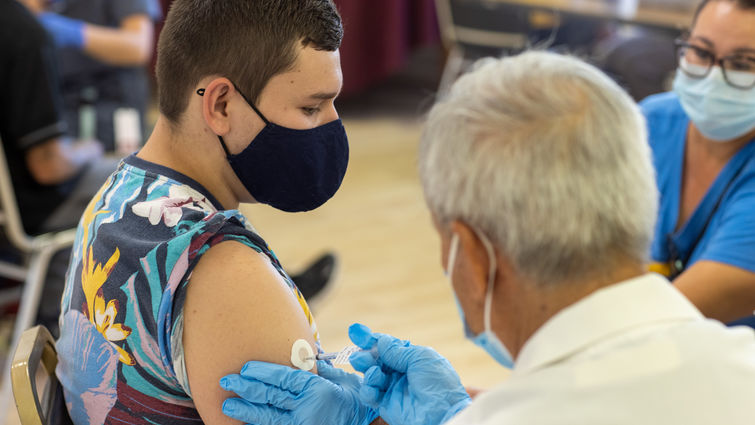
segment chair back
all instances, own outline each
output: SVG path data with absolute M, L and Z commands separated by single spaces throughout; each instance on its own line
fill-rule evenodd
M 22 425 L 72 424 L 66 408 L 61 387 L 55 373 L 57 362 L 57 354 L 54 340 L 49 331 L 43 326 L 39 325 L 24 331 L 14 352 L 11 370 L 12 389 L 20 420 Z
M 14 190 L 2 141 L 0 139 L 0 223 L 9 242 L 18 249 L 24 252 L 28 252 L 34 249 L 34 238 L 27 235 L 23 227 L 20 213 L 18 208 Z
M 436 0 L 436 6 L 442 35 L 445 43 L 452 45 L 460 45 L 467 48 L 473 48 L 477 47 L 513 50 L 526 48 L 528 41 L 527 35 L 530 30 L 528 10 L 522 7 L 491 0 Z

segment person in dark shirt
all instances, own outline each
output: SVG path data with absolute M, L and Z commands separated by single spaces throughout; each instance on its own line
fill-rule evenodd
M 116 166 L 116 160 L 103 158 L 101 145 L 94 140 L 78 141 L 65 137 L 66 127 L 61 115 L 61 100 L 59 95 L 53 43 L 46 31 L 23 5 L 14 0 L 0 0 L 0 89 L 4 95 L 0 97 L 0 136 L 25 232 L 32 235 L 75 227 L 83 210 L 95 192 Z M 59 299 L 68 258 L 68 250 L 55 254 L 51 264 L 40 308 L 40 320 L 53 329 L 57 320 Z
M 63 117 L 69 127 L 70 134 L 80 138 L 92 137 L 100 141 L 106 151 L 114 151 L 121 155 L 129 154 L 138 149 L 146 130 L 145 114 L 149 98 L 149 81 L 147 69 L 152 57 L 154 42 L 154 22 L 161 17 L 161 9 L 157 0 L 60 0 L 53 2 L 42 0 L 21 0 L 37 17 L 50 34 L 57 48 L 56 58 L 59 68 L 63 106 Z

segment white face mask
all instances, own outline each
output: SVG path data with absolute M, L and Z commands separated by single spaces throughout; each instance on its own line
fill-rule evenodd
M 713 141 L 724 142 L 736 139 L 755 129 L 755 89 L 738 89 L 727 84 L 720 67 L 716 65 L 705 78 L 692 78 L 678 68 L 673 85 L 673 90 L 678 96 L 683 109 L 697 129 L 707 138 Z M 738 71 L 727 71 L 728 78 L 737 78 Z
M 485 235 L 475 232 L 485 246 L 490 266 L 488 276 L 488 282 L 484 310 L 484 328 L 483 332 L 475 336 L 469 327 L 466 321 L 464 312 L 454 291 L 454 296 L 461 319 L 464 325 L 465 333 L 466 337 L 474 343 L 484 349 L 492 358 L 505 367 L 512 368 L 514 363 L 513 358 L 507 348 L 493 332 L 491 326 L 491 321 L 493 290 L 497 266 L 495 253 L 492 245 Z M 453 291 L 453 272 L 456 260 L 459 242 L 458 235 L 454 233 L 452 237 L 447 266 L 447 275 Z

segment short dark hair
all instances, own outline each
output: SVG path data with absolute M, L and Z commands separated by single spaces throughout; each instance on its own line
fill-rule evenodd
M 168 13 L 158 44 L 156 69 L 160 112 L 172 123 L 177 123 L 187 106 L 191 90 L 204 77 L 215 74 L 227 77 L 250 99 L 255 102 L 271 77 L 291 69 L 297 58 L 297 43 L 320 50 L 333 51 L 339 48 L 343 34 L 341 19 L 332 0 L 175 0 Z
M 692 22 L 692 27 L 694 27 L 699 15 L 705 6 L 710 3 L 716 1 L 726 1 L 735 4 L 739 9 L 746 10 L 755 9 L 755 0 L 704 0 L 697 6 Z

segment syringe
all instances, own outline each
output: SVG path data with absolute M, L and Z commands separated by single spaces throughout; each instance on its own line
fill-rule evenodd
M 372 347 L 370 350 L 362 350 L 359 346 L 351 345 L 346 347 L 340 351 L 336 352 L 320 353 L 314 353 L 310 344 L 306 340 L 300 339 L 295 341 L 292 347 L 291 361 L 294 366 L 303 370 L 310 370 L 314 367 L 316 360 L 327 360 L 336 365 L 344 365 L 349 364 L 349 357 L 354 353 L 360 351 L 369 351 L 373 356 L 377 356 L 377 346 Z
M 314 359 L 321 360 L 328 360 L 337 365 L 348 364 L 349 362 L 349 357 L 354 353 L 362 350 L 360 347 L 353 345 L 346 347 L 340 351 L 336 352 L 322 353 L 318 353 L 314 356 L 309 357 L 306 359 L 310 360 Z M 372 349 L 376 352 L 376 348 Z

